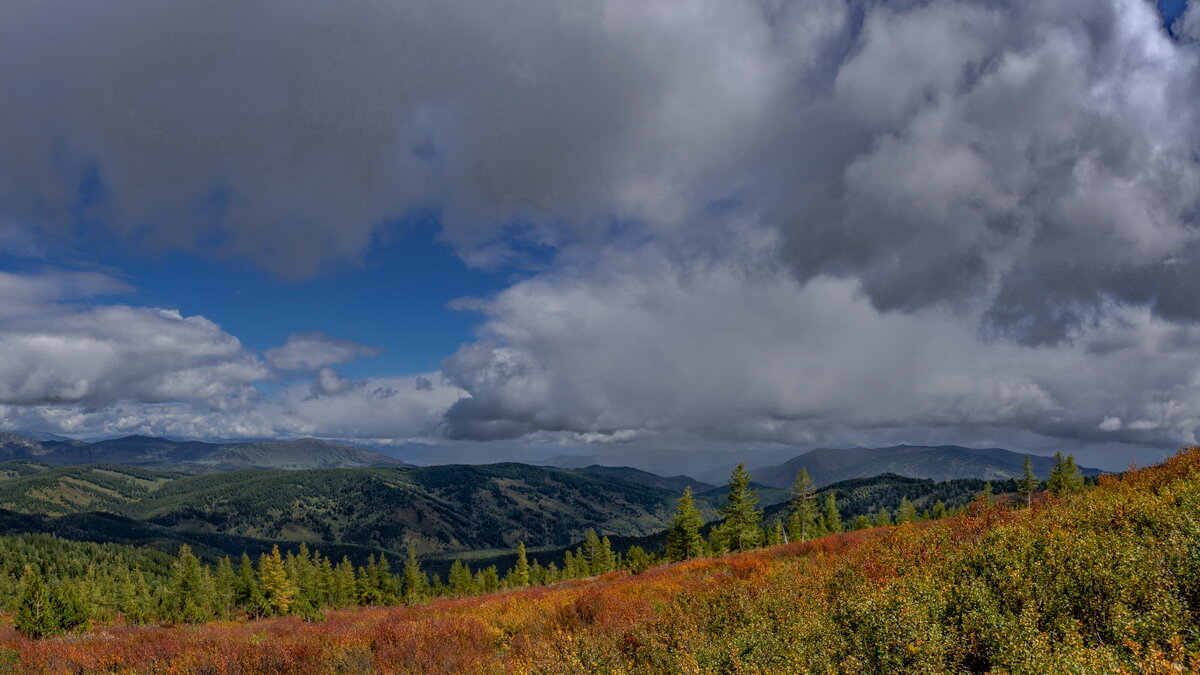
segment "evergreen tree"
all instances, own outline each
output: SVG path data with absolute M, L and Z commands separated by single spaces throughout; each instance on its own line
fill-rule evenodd
M 748 551 L 758 546 L 760 538 L 759 524 L 763 513 L 757 509 L 758 492 L 750 488 L 750 475 L 746 471 L 742 462 L 731 473 L 726 505 L 720 511 L 725 520 L 722 526 L 723 536 L 730 551 Z
M 931 519 L 941 519 L 948 516 L 948 512 L 945 503 L 939 499 L 934 505 L 931 514 Z
M 277 545 L 274 545 L 270 555 L 264 554 L 260 557 L 258 573 L 259 582 L 265 601 L 265 608 L 271 615 L 284 615 L 289 612 L 295 593 L 295 589 L 291 581 L 287 576 L 285 567 Z
M 1031 457 L 1027 455 L 1024 460 L 1023 475 L 1018 484 L 1018 488 L 1019 494 L 1025 498 L 1027 508 L 1031 506 L 1032 500 L 1032 496 L 1036 491 L 1040 484 L 1033 471 Z
M 818 517 L 817 501 L 815 489 L 815 485 L 805 467 L 798 472 L 790 492 L 789 509 L 787 530 L 789 538 L 794 541 L 804 541 L 813 537 L 815 524 Z
M 513 578 L 513 582 L 516 587 L 524 587 L 530 585 L 530 571 L 524 541 L 518 543 L 517 552 L 517 557 L 514 570 Z
M 229 617 L 234 608 L 238 591 L 238 577 L 233 569 L 232 564 L 228 556 L 224 556 L 219 560 L 213 582 L 215 589 L 214 605 L 217 612 L 224 617 Z
M 51 599 L 51 593 L 41 575 L 27 564 L 20 582 L 21 589 L 14 619 L 14 627 L 22 634 L 32 639 L 39 639 L 57 634 L 62 632 L 58 615 Z
M 636 575 L 645 572 L 651 564 L 651 558 L 642 547 L 635 545 L 630 547 L 626 553 L 626 560 L 628 568 L 632 574 Z
M 199 623 L 211 619 L 210 603 L 214 592 L 210 578 L 198 559 L 191 551 L 190 546 L 185 544 L 180 546 L 176 560 L 172 565 L 172 576 L 165 591 L 162 609 L 164 616 L 168 621 L 186 623 Z
M 823 528 L 827 534 L 839 533 L 843 531 L 843 527 L 834 492 L 831 491 L 826 493 L 825 502 L 822 511 L 822 515 L 821 519 Z
M 870 517 L 864 514 L 859 514 L 852 523 L 852 529 L 857 530 L 869 529 L 873 525 Z
M 1074 459 L 1073 455 L 1068 455 L 1064 458 L 1061 452 L 1055 452 L 1056 465 L 1052 468 L 1046 488 L 1053 494 L 1060 497 L 1082 490 L 1084 483 Z
M 896 520 L 897 524 L 912 523 L 918 521 L 918 515 L 914 506 L 906 497 L 902 497 L 901 501 L 896 513 Z
M 881 507 L 876 514 L 874 519 L 875 525 L 880 527 L 893 525 L 893 522 L 889 510 Z
M 407 555 L 402 574 L 401 593 L 404 603 L 410 605 L 415 604 L 423 599 L 425 590 L 425 579 L 415 555 L 414 548 L 410 545 L 407 550 Z
M 688 485 L 678 503 L 672 524 L 668 530 L 666 556 L 669 561 L 679 561 L 702 555 L 703 541 L 700 532 L 703 522 L 700 513 L 695 507 L 691 485 Z
M 453 562 L 449 571 L 448 582 L 451 593 L 457 596 L 463 596 L 472 594 L 476 592 L 474 580 L 470 568 L 459 559 L 455 559 Z

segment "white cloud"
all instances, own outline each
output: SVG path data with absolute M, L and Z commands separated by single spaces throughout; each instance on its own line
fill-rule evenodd
M 294 371 L 314 371 L 330 366 L 350 362 L 362 357 L 376 356 L 380 353 L 379 349 L 348 340 L 333 338 L 319 330 L 290 335 L 284 345 L 266 351 L 265 356 L 268 362 L 276 368 Z
M 1161 321 L 1144 308 L 1111 307 L 1105 320 L 1073 332 L 1071 341 L 1052 346 L 1027 346 L 980 336 L 973 322 L 945 309 L 881 314 L 851 281 L 819 277 L 802 286 L 779 268 L 759 264 L 759 250 L 732 250 L 727 257 L 698 267 L 655 249 L 609 254 L 587 274 L 547 274 L 517 284 L 487 304 L 483 340 L 463 347 L 445 366 L 452 379 L 470 394 L 447 413 L 451 436 L 482 439 L 513 438 L 547 432 L 574 434 L 576 438 L 643 433 L 682 433 L 743 443 L 768 441 L 799 444 L 885 441 L 900 436 L 970 443 L 992 436 L 1040 436 L 1043 448 L 1061 441 L 1166 446 L 1193 442 L 1200 419 L 1200 370 L 1189 351 L 1200 344 L 1200 329 Z M 1153 426 L 1135 422 L 1124 427 L 1106 412 L 1116 410 L 1129 417 L 1154 416 Z

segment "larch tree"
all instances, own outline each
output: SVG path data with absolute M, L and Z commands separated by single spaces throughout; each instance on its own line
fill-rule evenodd
M 260 586 L 265 600 L 266 608 L 272 615 L 284 615 L 288 613 L 295 595 L 295 589 L 291 581 L 287 576 L 285 567 L 278 546 L 274 545 L 269 555 L 265 554 L 260 558 L 258 574 Z

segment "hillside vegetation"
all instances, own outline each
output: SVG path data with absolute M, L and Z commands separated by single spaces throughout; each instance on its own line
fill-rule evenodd
M 1 657 L 14 672 L 65 671 L 159 673 L 169 664 L 180 672 L 245 673 L 493 672 L 542 673 L 650 672 L 909 673 L 1172 673 L 1200 669 L 1200 449 L 1191 449 L 1157 467 L 1100 479 L 1098 486 L 1062 499 L 1037 494 L 1032 505 L 977 501 L 965 515 L 940 521 L 865 530 L 739 554 L 654 567 L 637 576 L 624 572 L 528 590 L 400 608 L 377 608 L 335 613 L 326 622 L 307 624 L 295 618 L 211 626 L 187 630 L 117 628 L 64 640 L 29 641 L 14 634 L 0 636 Z
M 606 476 L 576 473 L 513 463 L 487 465 L 279 471 L 244 471 L 190 475 L 111 465 L 52 467 L 20 461 L 0 463 L 0 508 L 24 514 L 64 515 L 103 511 L 191 535 L 229 535 L 263 540 L 305 542 L 327 549 L 334 545 L 353 545 L 403 553 L 410 545 L 419 553 L 514 548 L 521 540 L 532 546 L 566 546 L 581 540 L 588 528 L 635 537 L 664 529 L 676 492 Z

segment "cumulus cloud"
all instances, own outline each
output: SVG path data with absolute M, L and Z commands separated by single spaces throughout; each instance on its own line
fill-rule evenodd
M 79 436 L 118 436 L 132 434 L 160 435 L 176 438 L 221 439 L 313 436 L 344 439 L 437 440 L 443 412 L 464 393 L 435 374 L 406 377 L 383 377 L 358 380 L 336 376 L 339 386 L 329 390 L 330 372 L 323 371 L 316 383 L 292 383 L 269 395 L 258 393 L 245 397 L 236 404 L 215 408 L 202 401 L 183 399 L 162 403 L 128 400 L 102 406 L 59 404 L 29 406 L 0 404 L 0 422 L 6 428 L 38 429 Z M 425 388 L 417 380 L 434 383 Z
M 1163 447 L 1195 442 L 1200 419 L 1200 368 L 1190 354 L 1200 343 L 1200 327 L 1179 325 L 1157 318 L 1146 308 L 1110 307 L 1104 320 L 1074 332 L 1070 341 L 1054 345 L 1027 345 L 986 337 L 956 312 L 934 308 L 905 313 L 879 311 L 856 282 L 824 276 L 802 285 L 778 266 L 763 264 L 761 250 L 740 250 L 700 267 L 660 250 L 612 253 L 587 276 L 549 274 L 519 283 L 485 305 L 484 340 L 465 346 L 446 363 L 446 371 L 470 396 L 454 403 L 447 415 L 451 437 L 500 440 L 546 432 L 624 437 L 680 432 L 735 442 L 774 442 L 798 445 L 936 438 L 972 442 L 991 437 L 1041 437 L 1040 446 L 1079 441 Z
M 380 353 L 379 349 L 348 340 L 334 338 L 321 331 L 311 331 L 290 335 L 284 345 L 267 350 L 264 355 L 270 364 L 278 369 L 297 371 L 315 371 L 330 366 L 350 362 L 362 357 L 376 356 Z
M 82 306 L 79 301 L 130 289 L 125 283 L 96 273 L 51 272 L 30 276 L 0 273 L 0 404 L 74 403 L 96 406 L 127 400 L 148 401 L 196 400 L 219 406 L 245 394 L 250 383 L 265 378 L 266 370 L 258 358 L 243 348 L 239 341 L 202 316 L 183 317 L 178 311 L 117 305 Z

